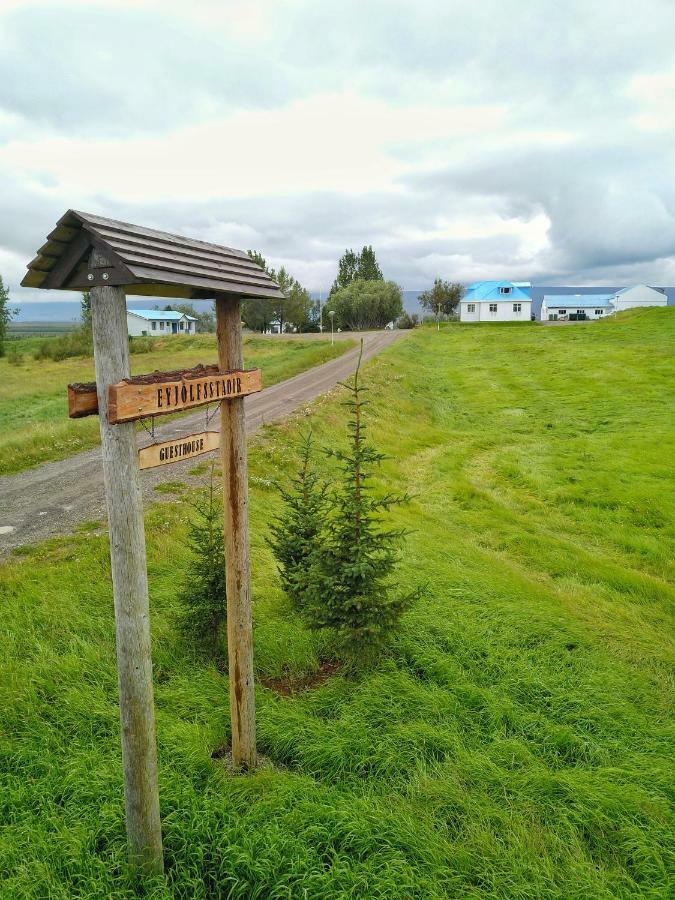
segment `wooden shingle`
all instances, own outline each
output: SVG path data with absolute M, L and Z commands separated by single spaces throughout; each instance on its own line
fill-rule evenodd
M 28 267 L 28 271 L 21 284 L 25 287 L 62 290 L 84 290 L 99 285 L 123 285 L 126 294 L 194 299 L 209 299 L 226 294 L 250 297 L 278 299 L 284 296 L 275 282 L 243 251 L 77 211 L 69 210 L 60 220 Z M 90 252 L 96 246 L 113 264 L 105 269 L 89 268 Z

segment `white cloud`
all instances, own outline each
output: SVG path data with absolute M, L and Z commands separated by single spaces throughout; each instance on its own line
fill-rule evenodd
M 643 0 L 639 8 L 624 2 L 488 0 L 450 4 L 427 0 L 207 0 L 0 0 L 0 268 L 14 280 L 58 216 L 72 206 L 233 245 L 262 249 L 274 265 L 285 264 L 312 288 L 328 287 L 343 248 L 373 243 L 386 274 L 415 289 L 437 275 L 456 278 L 507 277 L 624 282 L 632 273 L 657 284 L 673 278 L 675 241 L 675 2 Z

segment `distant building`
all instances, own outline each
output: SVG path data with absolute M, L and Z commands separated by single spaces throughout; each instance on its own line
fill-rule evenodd
M 619 311 L 627 309 L 667 305 L 667 297 L 664 292 L 646 285 L 639 285 L 620 289 L 613 294 L 588 294 L 544 295 L 541 308 L 541 321 L 568 321 L 598 319 Z
M 585 295 L 575 294 L 565 295 L 545 295 L 542 301 L 541 316 L 541 321 L 570 321 L 601 318 L 614 312 L 611 302 L 614 295 L 609 294 L 601 295 L 589 294 Z
M 529 292 L 529 284 L 504 281 L 482 281 L 470 285 L 460 303 L 459 317 L 461 322 L 495 322 L 518 321 L 529 322 L 531 318 L 531 298 Z
M 173 311 L 147 310 L 135 310 L 127 309 L 127 327 L 129 336 L 163 336 L 173 334 L 195 334 L 197 319 L 184 313 Z

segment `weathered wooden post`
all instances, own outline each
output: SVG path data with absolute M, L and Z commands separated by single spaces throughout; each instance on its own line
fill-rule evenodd
M 131 864 L 147 874 L 154 874 L 164 871 L 160 818 L 152 676 L 149 607 L 143 513 L 134 423 L 112 424 L 108 421 L 108 387 L 130 376 L 125 293 L 122 287 L 93 286 L 91 290 L 92 327 L 105 491 L 108 515 L 115 618 L 126 823 Z M 93 271 L 112 265 L 110 261 L 95 249 L 91 252 L 90 267 Z
M 236 769 L 254 770 L 256 762 L 255 704 L 253 663 L 248 520 L 247 452 L 244 401 L 242 397 L 221 404 L 221 448 L 223 475 L 225 556 L 227 603 L 228 662 L 229 675 L 233 765 Z M 241 324 L 241 305 L 238 297 L 217 297 L 216 304 L 219 367 L 224 371 L 243 368 Z
M 143 448 L 138 456 L 133 422 L 212 403 L 220 403 L 225 511 L 224 516 L 228 605 L 228 642 L 233 759 L 236 767 L 247 772 L 255 767 L 256 757 L 247 496 L 247 459 L 243 396 L 262 389 L 260 370 L 242 371 L 241 297 L 280 299 L 284 296 L 274 281 L 242 251 L 80 212 L 68 210 L 29 265 L 23 287 L 91 291 L 96 384 L 69 385 L 69 413 L 73 418 L 99 413 L 106 499 L 108 510 L 116 631 L 126 815 L 131 863 L 145 873 L 159 873 L 163 868 L 158 791 L 147 575 L 139 469 L 189 458 L 218 447 L 218 435 L 209 431 Z M 192 299 L 216 299 L 219 365 L 130 377 L 125 294 Z

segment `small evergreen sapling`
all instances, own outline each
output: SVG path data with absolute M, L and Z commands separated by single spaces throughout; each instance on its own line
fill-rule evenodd
M 398 559 L 398 549 L 405 531 L 381 527 L 381 515 L 393 506 L 405 502 L 408 497 L 389 494 L 377 497 L 371 485 L 374 469 L 385 457 L 366 441 L 363 414 L 365 403 L 359 377 L 361 357 L 352 383 L 344 386 L 352 394 L 345 404 L 349 412 L 350 447 L 347 451 L 331 450 L 327 451 L 338 463 L 341 476 L 336 494 L 331 499 L 331 512 L 314 553 L 308 579 L 305 616 L 311 628 L 333 628 L 338 638 L 341 654 L 349 666 L 356 669 L 371 664 L 386 646 L 403 613 L 419 595 L 419 590 L 404 592 L 396 590 L 390 579 Z
M 180 598 L 183 609 L 183 626 L 186 633 L 208 652 L 217 656 L 226 651 L 225 625 L 226 621 L 226 598 L 223 521 L 222 502 L 218 499 L 214 486 L 214 474 L 212 465 L 209 485 L 203 495 L 193 503 L 195 515 L 189 525 L 188 542 L 192 554 Z
M 296 612 L 303 613 L 306 607 L 310 571 L 321 535 L 326 509 L 326 496 L 325 485 L 320 479 L 315 466 L 314 446 L 311 430 L 303 438 L 300 446 L 301 456 L 300 468 L 288 489 L 278 486 L 284 502 L 284 511 L 273 521 L 269 542 L 279 566 L 281 581 L 284 590 Z

